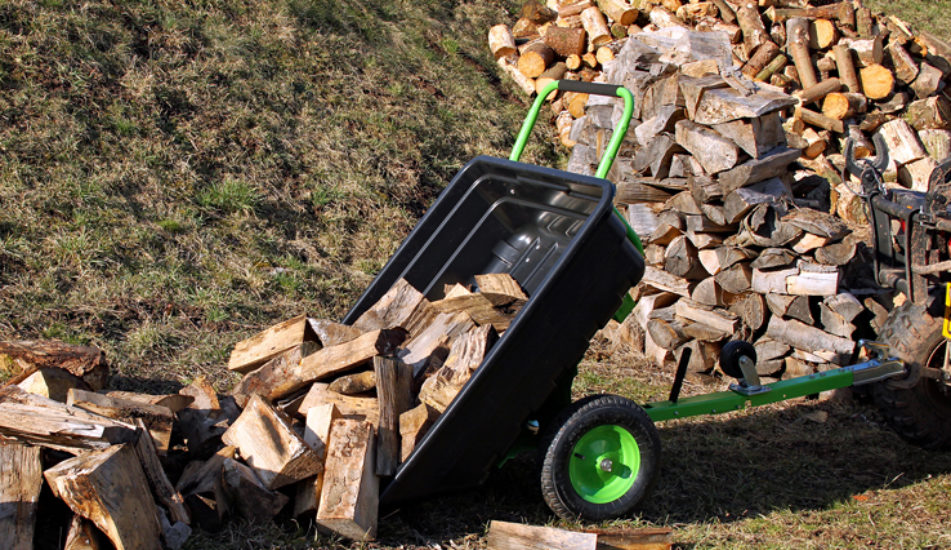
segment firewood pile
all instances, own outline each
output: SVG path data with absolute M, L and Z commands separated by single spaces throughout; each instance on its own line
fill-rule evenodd
M 476 292 L 458 284 L 445 289 L 445 297 L 431 302 L 403 279 L 351 325 L 299 316 L 276 325 L 234 346 L 227 368 L 244 376 L 228 395 L 220 395 L 203 378 L 168 396 L 106 390 L 109 370 L 99 350 L 51 342 L 0 343 L 0 368 L 21 373 L 0 388 L 0 499 L 17 504 L 14 513 L 0 515 L 0 548 L 32 549 L 40 491 L 45 483 L 75 514 L 62 528 L 64 549 L 95 548 L 96 540 L 118 548 L 180 548 L 195 526 L 214 532 L 231 516 L 259 522 L 280 515 L 314 518 L 319 528 L 353 540 L 372 540 L 376 534 L 379 479 L 392 475 L 454 398 L 528 298 L 508 274 L 476 275 Z
M 873 13 L 858 0 L 812 6 L 801 0 L 702 1 L 658 0 L 583 0 L 579 2 L 549 1 L 546 6 L 529 0 L 512 28 L 502 23 L 489 30 L 489 45 L 500 66 L 527 94 L 537 93 L 553 78 L 624 84 L 635 96 L 634 119 L 609 177 L 618 187 L 617 202 L 644 241 L 648 268 L 642 284 L 633 291 L 640 302 L 619 336 L 661 364 L 672 366 L 686 347 L 692 351 L 688 372 L 712 374 L 721 343 L 739 336 L 756 344 L 760 371 L 767 381 L 814 372 L 849 360 L 855 339 L 881 327 L 893 297 L 874 288 L 864 241 L 867 222 L 857 180 L 842 182 L 844 140 L 852 138 L 857 158 L 875 154 L 870 138 L 877 132 L 887 144 L 891 163 L 884 177 L 887 186 L 926 191 L 929 173 L 951 152 L 951 105 L 944 89 L 951 67 L 951 47 L 927 32 L 916 34 L 899 18 Z M 567 170 L 591 175 L 622 113 L 619 99 L 567 92 L 548 97 L 561 143 L 572 149 Z

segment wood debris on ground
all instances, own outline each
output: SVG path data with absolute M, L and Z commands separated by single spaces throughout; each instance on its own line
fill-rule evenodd
M 0 362 L 13 376 L 0 390 L 0 496 L 18 506 L 0 517 L 0 546 L 17 550 L 32 548 L 39 495 L 45 482 L 74 515 L 62 518 L 68 548 L 80 548 L 83 541 L 107 540 L 118 549 L 180 548 L 194 527 L 215 531 L 233 516 L 253 521 L 269 520 L 283 511 L 314 519 L 320 529 L 360 542 L 376 537 L 380 478 L 392 476 L 439 416 L 445 412 L 528 298 L 517 282 L 505 273 L 475 276 L 472 288 L 457 284 L 443 289 L 439 299 L 431 300 L 402 279 L 350 326 L 300 315 L 271 327 L 235 345 L 227 368 L 244 376 L 228 395 L 219 395 L 209 383 L 200 379 L 172 395 L 151 395 L 107 390 L 107 365 L 97 349 L 42 342 L 0 343 Z M 102 383 L 88 384 L 82 376 L 94 371 Z
M 668 550 L 673 546 L 670 537 L 672 531 L 668 528 L 649 528 L 629 529 L 621 528 L 591 529 L 580 532 L 546 526 L 537 526 L 494 520 L 489 525 L 487 536 L 487 547 L 491 550 Z
M 874 337 L 895 295 L 878 289 L 869 271 L 870 253 L 865 243 L 868 223 L 858 180 L 842 181 L 845 139 L 853 139 L 857 158 L 875 154 L 871 137 L 880 136 L 888 146 L 890 165 L 884 176 L 886 187 L 926 191 L 929 173 L 951 153 L 951 103 L 945 86 L 951 71 L 951 46 L 927 32 L 917 33 L 897 17 L 872 12 L 859 0 L 808 3 L 804 0 L 714 1 L 647 0 L 549 1 L 544 5 L 528 0 L 515 24 L 501 23 L 490 30 L 489 46 L 501 66 L 528 94 L 535 94 L 552 78 L 624 84 L 635 96 L 634 119 L 608 178 L 617 185 L 616 203 L 646 244 L 647 274 L 634 292 L 640 303 L 628 321 L 605 332 L 671 369 L 684 349 L 693 350 L 688 371 L 702 379 L 715 372 L 719 347 L 729 339 L 744 338 L 756 344 L 759 372 L 766 382 L 825 370 L 850 358 L 856 337 Z M 592 175 L 623 109 L 617 98 L 558 91 L 547 98 L 562 143 L 572 149 L 566 170 Z

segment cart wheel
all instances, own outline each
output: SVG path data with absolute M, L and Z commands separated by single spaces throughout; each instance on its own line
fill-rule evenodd
M 745 355 L 755 364 L 757 359 L 755 349 L 753 345 L 743 340 L 734 340 L 726 343 L 723 347 L 720 353 L 719 360 L 721 370 L 729 376 L 740 379 L 744 376 L 740 366 L 740 358 Z
M 566 519 L 582 518 L 595 521 L 618 517 L 627 513 L 646 496 L 655 480 L 659 464 L 660 440 L 656 428 L 644 410 L 628 399 L 612 395 L 604 395 L 579 401 L 566 408 L 563 423 L 554 427 L 558 430 L 548 439 L 541 471 L 541 487 L 544 500 L 555 514 Z

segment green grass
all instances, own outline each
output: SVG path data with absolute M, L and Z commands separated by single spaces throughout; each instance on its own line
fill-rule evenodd
M 866 0 L 865 5 L 874 11 L 897 16 L 912 26 L 912 30 L 919 29 L 929 31 L 946 40 L 951 39 L 951 0 Z
M 340 319 L 459 167 L 479 153 L 506 157 L 528 105 L 510 82 L 502 80 L 484 42 L 489 25 L 512 20 L 519 3 L 505 0 L 395 2 L 391 0 L 222 0 L 210 2 L 9 0 L 0 4 L 0 339 L 52 338 L 104 348 L 116 374 L 116 389 L 169 391 L 202 375 L 227 389 L 236 379 L 223 368 L 232 344 L 271 324 L 303 312 L 318 317 Z M 946 496 L 951 482 L 949 457 L 909 448 L 883 428 L 872 410 L 856 404 L 801 403 L 723 417 L 668 423 L 661 430 L 666 458 L 657 492 L 640 513 L 617 524 L 624 526 L 671 526 L 681 547 L 949 547 Z M 382 520 L 380 548 L 485 548 L 485 526 L 492 519 L 581 527 L 553 519 L 540 500 L 531 462 L 517 459 L 491 477 L 485 489 L 422 502 Z M 641 401 L 664 398 L 670 374 L 653 371 L 620 351 L 595 348 L 581 367 L 576 392 L 614 392 Z M 352 547 L 316 534 L 310 524 L 233 524 L 219 534 L 195 533 L 188 549 Z M 870 5 L 899 13 L 916 26 L 947 36 L 951 2 L 869 1 Z M 552 166 L 564 160 L 548 125 L 540 124 L 524 159 Z M 830 413 L 823 425 L 806 418 L 815 409 Z

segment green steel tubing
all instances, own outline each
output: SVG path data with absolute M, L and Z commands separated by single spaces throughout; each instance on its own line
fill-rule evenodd
M 678 418 L 685 418 L 705 414 L 719 414 L 786 400 L 854 385 L 854 371 L 849 368 L 842 368 L 781 381 L 768 385 L 771 391 L 754 395 L 746 395 L 733 391 L 724 391 L 681 399 L 674 403 L 668 401 L 656 402 L 645 405 L 644 408 L 651 420 L 656 422 Z

